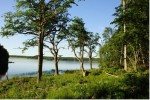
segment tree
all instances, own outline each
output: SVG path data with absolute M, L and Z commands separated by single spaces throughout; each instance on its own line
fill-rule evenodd
M 116 66 L 114 67 L 120 66 L 119 62 L 121 58 L 122 57 L 120 48 L 122 48 L 122 41 L 120 35 L 117 33 L 118 32 L 110 27 L 106 27 L 104 30 L 103 34 L 101 35 L 104 37 L 102 37 L 104 44 L 101 44 L 99 52 L 100 58 L 100 66 L 103 67 L 112 67 Z
M 49 2 L 52 3 L 48 6 L 52 7 L 48 9 L 51 11 L 51 12 L 53 16 L 52 20 L 50 19 L 48 24 L 47 22 L 47 27 L 45 29 L 46 31 L 45 32 L 46 36 L 44 40 L 45 44 L 44 42 L 44 47 L 48 48 L 53 56 L 54 56 L 55 68 L 55 75 L 58 75 L 59 73 L 58 69 L 59 55 L 58 56 L 59 50 L 60 48 L 58 46 L 61 41 L 66 38 L 66 32 L 67 34 L 66 30 L 67 24 L 70 20 L 68 16 L 69 15 L 68 11 L 68 8 L 72 7 L 71 6 L 71 4 L 75 4 L 74 1 L 75 0 L 70 0 L 66 1 L 62 0 L 59 0 L 54 2 Z M 25 47 L 26 50 L 26 47 L 34 46 L 38 45 L 36 43 L 36 38 L 34 38 L 34 39 L 26 41 L 25 43 L 24 41 Z
M 102 35 L 103 37 L 103 42 L 106 43 L 110 40 L 114 32 L 112 28 L 110 27 L 105 27 L 104 32 Z
M 126 45 L 126 48 L 128 48 L 126 51 L 127 56 L 125 57 L 128 63 L 127 65 L 132 67 L 129 67 L 127 68 L 136 71 L 137 71 L 138 67 L 143 66 L 147 66 L 148 64 L 148 58 L 149 52 L 148 47 L 149 37 L 148 39 L 149 28 L 148 30 L 149 25 L 148 20 L 149 22 L 148 11 L 149 13 L 148 6 L 149 8 L 148 1 L 149 0 L 142 0 L 144 1 L 138 0 L 126 0 L 125 11 L 124 10 L 123 5 L 120 5 L 120 6 L 116 8 L 116 13 L 113 15 L 116 16 L 116 17 L 113 22 L 116 26 L 117 24 L 117 30 L 113 36 L 112 35 L 111 41 L 116 41 L 114 43 L 119 45 L 114 47 L 116 48 L 120 47 L 120 52 L 123 52 L 123 48 L 125 52 L 124 46 L 121 45 Z M 121 54 L 117 56 L 119 57 L 120 55 L 123 57 L 122 53 Z M 111 47 L 113 44 L 112 42 Z M 119 40 L 117 41 L 115 40 Z M 117 38 L 114 38 L 115 37 Z M 117 42 L 119 43 L 116 43 Z M 114 54 L 113 55 L 114 57 Z
M 93 52 L 96 52 L 96 50 L 95 50 L 97 45 L 100 45 L 99 42 L 100 37 L 98 33 L 97 32 L 94 36 L 93 32 L 89 32 L 88 36 L 89 34 L 89 40 L 88 38 L 87 45 L 88 51 L 86 51 L 88 55 L 90 64 L 90 68 L 92 69 L 92 56 Z
M 124 45 L 124 70 L 128 71 L 127 70 L 127 60 L 126 62 L 127 57 L 125 56 L 127 56 L 126 51 L 126 42 Z M 126 0 L 123 0 L 123 12 L 125 15 L 126 5 Z M 126 20 L 124 16 L 124 34 L 126 34 Z
M 45 5 L 44 0 L 35 1 L 33 0 L 16 0 L 17 3 L 16 8 L 16 12 L 9 12 L 4 15 L 6 24 L 5 25 L 2 29 L 2 35 L 5 36 L 9 36 L 17 34 L 23 34 L 32 35 L 35 39 L 35 37 L 38 38 L 38 74 L 37 81 L 39 82 L 41 79 L 42 73 L 43 55 L 43 48 L 44 30 L 44 26 L 47 24 L 46 19 L 46 12 L 48 12 L 48 10 Z
M 0 78 L 1 80 L 1 76 L 5 75 L 8 70 L 8 67 L 9 55 L 8 51 L 1 45 L 0 46 Z
M 122 14 L 121 9 L 119 6 L 117 12 L 115 15 L 117 17 L 114 22 L 116 24 L 121 26 L 122 24 L 121 20 L 125 17 L 126 23 L 126 33 L 125 37 L 127 41 L 128 39 L 127 43 L 130 45 L 126 45 L 130 48 L 132 48 L 126 53 L 131 53 L 129 54 L 133 56 L 128 56 L 129 59 L 136 59 L 132 61 L 138 62 L 137 63 L 136 66 L 139 63 L 143 63 L 145 65 L 148 61 L 148 43 L 149 40 L 148 35 L 148 29 L 149 25 L 148 23 L 149 19 L 148 10 L 148 0 L 142 0 L 144 1 L 138 0 L 128 0 L 126 4 L 126 13 L 124 14 Z M 135 60 L 137 59 L 138 61 Z
M 85 47 L 87 44 L 88 38 L 89 40 L 88 33 L 85 28 L 84 25 L 84 23 L 82 19 L 77 17 L 75 17 L 72 21 L 73 23 L 68 27 L 69 33 L 68 37 L 67 37 L 69 45 L 74 53 L 75 57 L 79 60 L 80 64 L 80 69 L 83 73 L 84 71 L 84 65 L 83 67 L 84 61 L 84 55 Z M 79 55 L 77 53 L 78 51 Z
M 71 7 L 70 5 L 75 2 L 74 1 L 74 0 L 52 0 L 47 1 L 43 0 L 17 0 L 16 11 L 17 12 L 9 12 L 4 15 L 6 24 L 2 29 L 2 32 L 1 32 L 3 36 L 11 36 L 16 34 L 20 34 L 31 35 L 34 37 L 30 40 L 38 39 L 38 76 L 37 81 L 39 82 L 41 79 L 42 73 L 43 55 L 43 43 L 44 37 L 46 37 L 51 34 L 53 34 L 52 32 L 56 31 L 57 30 L 57 26 L 53 25 L 53 23 L 58 23 L 56 19 L 55 7 L 57 6 L 58 9 L 56 10 L 60 13 L 56 13 L 61 15 L 63 12 L 67 12 L 67 8 Z M 65 8 L 63 7 L 67 7 Z
M 61 36 L 61 32 L 59 32 L 54 35 L 49 36 L 48 39 L 45 40 L 53 46 L 51 47 L 48 45 L 44 44 L 44 47 L 48 48 L 53 56 L 54 57 L 55 69 L 55 75 L 59 75 L 58 64 L 59 61 L 61 56 L 58 55 L 59 51 L 61 48 L 62 47 L 58 47 L 59 43 L 65 38 L 65 34 L 62 34 L 63 36 L 62 35 L 60 39 L 59 36 L 60 34 Z

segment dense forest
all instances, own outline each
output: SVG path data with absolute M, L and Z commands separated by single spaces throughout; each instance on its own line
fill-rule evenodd
M 148 9 L 149 5 L 149 1 L 147 0 L 126 0 L 126 4 L 124 8 L 123 9 L 123 5 L 121 5 L 118 7 L 116 7 L 116 13 L 114 13 L 115 18 L 116 17 L 112 23 L 116 25 L 116 28 L 114 28 L 106 27 L 103 34 L 103 43 L 99 50 L 100 58 L 100 65 L 104 67 L 114 67 L 123 68 L 124 65 L 125 67 L 124 60 L 126 60 L 126 67 L 128 67 L 124 70 L 136 71 L 140 69 L 148 69 L 149 67 L 149 21 L 149 11 Z M 125 13 L 124 11 L 125 9 Z
M 18 34 L 27 35 L 33 37 L 23 42 L 24 47 L 21 48 L 23 52 L 29 48 L 37 46 L 38 48 L 38 55 L 30 58 L 38 58 L 38 66 L 37 77 L 15 77 L 0 83 L 0 99 L 7 98 L 19 99 L 23 98 L 38 99 L 54 98 L 59 99 L 68 99 L 66 98 L 75 99 L 149 99 L 149 0 L 123 0 L 119 6 L 115 8 L 116 12 L 112 15 L 116 18 L 110 23 L 116 26 L 114 27 L 106 27 L 100 38 L 99 33 L 94 33 L 87 30 L 85 26 L 84 19 L 80 18 L 76 16 L 72 19 L 68 18 L 69 13 L 68 10 L 82 0 L 77 1 L 75 0 L 47 0 L 49 1 L 41 0 L 16 0 L 16 12 L 8 12 L 4 14 L 5 20 L 5 24 L 1 30 L 0 35 L 4 37 L 13 36 Z M 74 60 L 74 58 L 67 58 L 59 56 L 60 48 L 60 44 L 62 41 L 66 41 L 74 54 L 77 60 L 80 64 L 79 70 L 73 70 L 67 71 L 62 74 L 59 73 L 59 60 Z M 43 61 L 44 57 L 48 60 L 53 60 L 55 65 L 55 71 L 54 75 L 48 75 L 42 73 Z M 43 56 L 43 51 L 46 47 L 53 56 L 53 58 Z M 99 69 L 92 69 L 92 61 L 96 60 L 99 64 Z M 84 61 L 88 60 L 90 64 L 90 69 L 85 71 L 84 67 Z M 94 51 L 99 53 L 99 58 L 93 59 L 93 55 Z M 99 51 L 96 51 L 96 47 L 99 47 Z M 89 58 L 85 58 L 85 54 L 87 54 Z

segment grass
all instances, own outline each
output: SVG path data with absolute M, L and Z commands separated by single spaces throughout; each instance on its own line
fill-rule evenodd
M 122 74 L 118 73 L 119 77 L 116 77 L 108 75 L 99 70 L 90 70 L 90 73 L 91 72 L 89 76 L 83 77 L 81 73 L 79 71 L 69 72 L 71 73 L 68 72 L 62 75 L 57 76 L 47 75 L 43 75 L 42 80 L 40 83 L 36 83 L 36 77 L 21 77 L 23 78 L 16 77 L 0 83 L 0 99 L 69 99 L 88 99 L 95 98 L 106 99 L 104 98 L 111 99 L 121 99 L 125 98 L 134 99 L 148 99 L 149 97 L 149 71 L 134 73 L 124 73 Z

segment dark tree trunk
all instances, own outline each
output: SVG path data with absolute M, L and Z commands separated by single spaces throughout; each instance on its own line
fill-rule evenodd
M 43 33 L 39 33 L 38 46 L 38 71 L 37 82 L 40 82 L 41 81 L 42 73 L 43 57 Z
M 54 56 L 55 68 L 55 75 L 59 75 L 58 66 L 58 53 L 56 51 Z
M 139 44 L 140 52 L 143 65 L 146 66 L 144 56 L 144 51 L 143 53 L 141 44 Z
M 121 56 L 120 57 L 119 64 L 122 65 L 122 61 L 123 55 L 122 57 L 123 51 L 123 49 L 121 49 L 121 53 L 120 54 Z

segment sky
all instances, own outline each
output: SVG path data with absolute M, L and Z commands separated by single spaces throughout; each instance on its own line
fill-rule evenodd
M 83 19 L 85 26 L 88 31 L 96 33 L 97 32 L 101 36 L 106 26 L 107 27 L 112 27 L 113 29 L 114 25 L 109 24 L 114 20 L 115 17 L 113 15 L 115 12 L 115 7 L 119 6 L 119 5 L 121 2 L 121 0 L 84 0 L 76 3 L 79 5 L 77 6 L 74 5 L 72 8 L 69 9 L 70 17 L 70 18 L 74 18 L 76 16 Z M 32 38 L 32 36 L 18 35 L 14 35 L 16 36 L 4 37 L 0 36 L 0 44 L 4 46 L 8 51 L 10 55 L 20 55 L 33 56 L 38 54 L 38 50 L 37 47 L 32 47 L 23 53 L 21 49 L 16 49 L 19 47 L 23 47 L 22 43 L 26 40 Z M 15 0 L 0 0 L 0 30 L 1 32 L 1 27 L 4 26 L 4 18 L 1 16 L 5 13 L 9 11 L 15 11 Z M 65 49 L 61 49 L 59 53 L 59 55 L 63 55 L 65 57 L 74 57 L 74 55 L 72 51 L 71 53 L 71 49 L 68 49 L 68 45 L 66 41 L 64 41 L 58 45 L 60 46 L 58 47 L 66 47 Z M 44 49 L 44 56 L 52 56 L 52 55 L 48 50 Z M 97 47 L 97 52 L 99 48 L 100 47 Z M 86 54 L 85 56 L 87 56 Z

